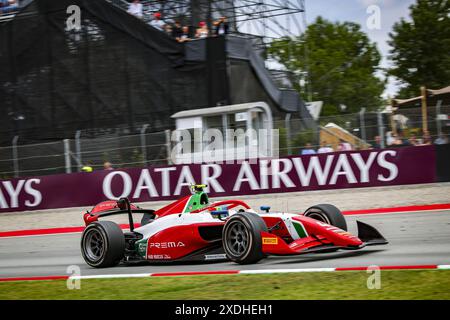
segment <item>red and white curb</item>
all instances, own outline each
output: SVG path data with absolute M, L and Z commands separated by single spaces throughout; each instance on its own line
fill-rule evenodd
M 312 268 L 290 269 L 276 269 L 254 270 L 229 270 L 215 271 L 181 272 L 159 273 L 124 274 L 98 275 L 76 276 L 54 276 L 24 277 L 0 278 L 0 282 L 25 281 L 59 280 L 65 280 L 69 279 L 76 280 L 101 279 L 137 278 L 160 277 L 198 276 L 213 275 L 228 275 L 251 274 L 266 274 L 289 273 L 305 273 L 328 272 L 359 271 L 374 270 L 374 268 L 379 268 L 379 270 L 450 270 L 450 265 L 414 265 L 392 266 L 374 266 L 356 267 L 324 268 Z
M 450 203 L 445 204 L 420 205 L 386 208 L 367 209 L 363 210 L 344 211 L 343 214 L 348 216 L 353 215 L 363 215 L 386 214 L 400 213 L 417 212 L 429 212 L 446 210 L 450 210 Z M 84 225 L 79 227 L 70 227 L 54 228 L 42 229 L 20 230 L 6 231 L 0 232 L 0 238 L 23 237 L 52 235 L 81 233 L 85 229 Z M 129 229 L 129 225 L 124 224 L 119 226 L 123 229 Z M 137 227 L 140 224 L 136 224 Z

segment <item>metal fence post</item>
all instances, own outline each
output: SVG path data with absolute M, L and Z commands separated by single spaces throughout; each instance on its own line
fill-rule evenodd
M 360 123 L 361 129 L 360 127 L 361 133 L 361 138 L 365 143 L 367 140 L 366 134 L 365 119 L 365 114 L 366 108 L 362 107 L 360 113 Z
M 378 126 L 378 133 L 380 137 L 381 140 L 381 144 L 380 146 L 383 150 L 385 147 L 385 142 L 384 125 L 381 111 L 379 111 L 377 112 Z
M 14 173 L 14 177 L 17 178 L 19 177 L 19 172 L 18 153 L 17 145 L 19 137 L 19 136 L 15 135 L 12 141 L 12 147 L 13 163 Z
M 442 100 L 439 100 L 436 105 L 436 118 L 437 134 L 439 138 L 442 134 L 442 125 L 440 117 L 441 111 Z
M 288 155 L 292 155 L 291 136 L 291 122 L 290 124 L 291 117 L 291 113 L 288 113 L 285 118 L 286 139 L 287 151 L 288 149 Z
M 64 146 L 65 164 L 66 169 L 66 173 L 71 173 L 72 171 L 71 164 L 70 145 L 70 141 L 69 139 L 65 139 L 63 140 Z
M 76 153 L 78 165 L 78 171 L 81 172 L 82 166 L 81 146 L 80 141 L 81 134 L 81 130 L 77 130 L 76 132 L 75 139 L 75 143 Z
M 172 164 L 171 155 L 171 131 L 169 130 L 165 130 L 166 142 L 167 158 L 167 162 L 170 166 Z
M 141 146 L 143 161 L 144 166 L 147 166 L 147 157 L 146 140 L 145 133 L 147 129 L 149 126 L 149 124 L 144 124 L 141 129 L 140 132 L 140 138 Z

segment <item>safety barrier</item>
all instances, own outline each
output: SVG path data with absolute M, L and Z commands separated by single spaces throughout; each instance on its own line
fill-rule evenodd
M 21 211 L 84 206 L 91 206 L 103 200 L 127 197 L 134 202 L 170 200 L 189 194 L 189 185 L 195 182 L 208 184 L 210 196 L 232 196 L 334 189 L 400 185 L 427 183 L 450 181 L 449 165 L 450 153 L 450 145 L 443 146 L 428 146 L 345 152 L 316 155 L 283 157 L 279 159 L 262 159 L 252 162 L 246 161 L 230 164 L 198 164 L 149 167 L 87 173 L 64 174 L 0 181 L 0 212 Z

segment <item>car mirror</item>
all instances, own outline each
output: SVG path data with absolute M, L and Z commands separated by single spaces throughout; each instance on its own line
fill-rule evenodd
M 127 208 L 127 200 L 126 198 L 122 198 L 117 201 L 117 206 L 118 206 L 120 210 L 126 210 Z

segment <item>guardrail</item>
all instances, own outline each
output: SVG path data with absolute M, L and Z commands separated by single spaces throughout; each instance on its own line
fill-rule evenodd
M 402 185 L 450 181 L 450 145 L 436 146 L 408 147 L 396 149 L 353 151 L 315 155 L 283 157 L 279 159 L 263 159 L 253 162 L 246 161 L 230 164 L 196 164 L 190 165 L 156 166 L 108 171 L 55 175 L 22 179 L 5 180 L 0 182 L 0 213 L 5 212 L 87 206 L 93 205 L 103 200 L 127 197 L 134 202 L 173 200 L 189 193 L 189 186 L 195 182 L 208 184 L 210 196 L 235 196 L 334 189 Z

